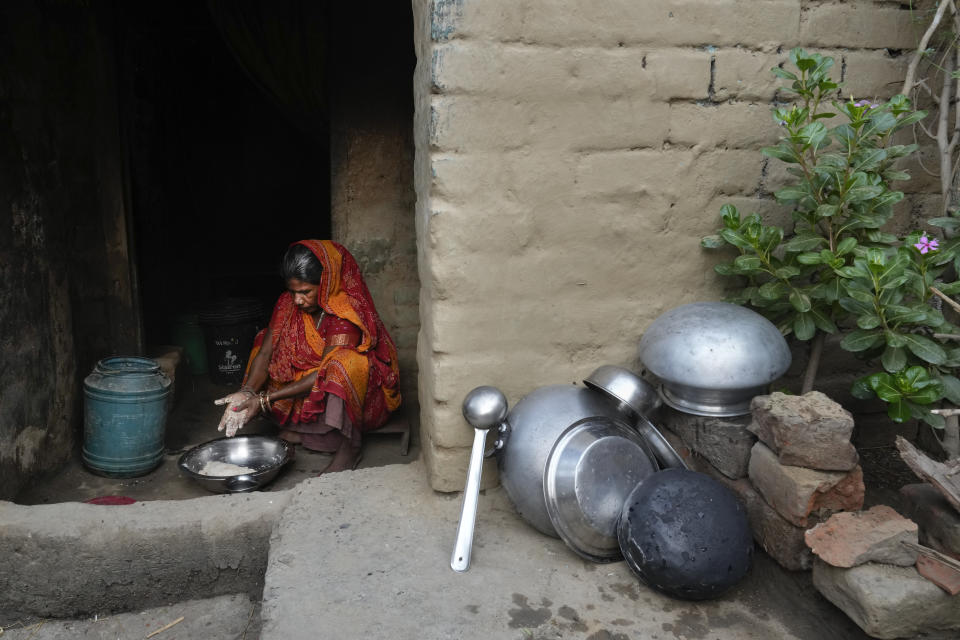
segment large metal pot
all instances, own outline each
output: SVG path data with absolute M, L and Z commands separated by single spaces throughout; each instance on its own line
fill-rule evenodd
M 501 433 L 498 460 L 501 483 L 521 516 L 542 533 L 559 538 L 548 512 L 544 495 L 544 470 L 552 449 L 559 438 L 571 425 L 586 418 L 603 417 L 629 423 L 630 417 L 621 411 L 613 400 L 591 389 L 570 385 L 552 385 L 539 388 L 522 398 L 509 412 L 506 418 L 507 432 Z

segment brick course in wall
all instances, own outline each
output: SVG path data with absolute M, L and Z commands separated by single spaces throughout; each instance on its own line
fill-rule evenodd
M 774 101 L 788 99 L 768 70 L 787 61 L 790 48 L 798 45 L 836 58 L 835 73 L 857 97 L 887 97 L 897 91 L 909 50 L 919 38 L 912 14 L 893 1 L 771 0 L 669 0 L 653 3 L 624 0 L 414 0 L 418 67 L 415 79 L 417 216 L 422 325 L 418 350 L 424 449 L 432 487 L 443 492 L 462 489 L 473 432 L 460 416 L 461 399 L 474 385 L 493 384 L 504 390 L 512 404 L 539 385 L 578 382 L 599 364 L 633 365 L 637 340 L 646 326 L 663 311 L 689 301 L 719 299 L 722 281 L 711 271 L 719 256 L 699 249 L 699 239 L 717 228 L 719 207 L 727 201 L 783 225 L 790 213 L 771 198 L 785 178 L 782 164 L 767 160 L 758 150 L 775 142 L 779 130 L 769 112 Z M 924 178 L 911 185 L 899 215 L 913 225 L 935 201 L 936 181 Z

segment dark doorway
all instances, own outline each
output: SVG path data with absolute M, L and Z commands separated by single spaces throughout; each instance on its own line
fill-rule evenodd
M 282 287 L 276 269 L 286 245 L 297 238 L 330 238 L 330 156 L 325 124 L 310 133 L 294 122 L 234 57 L 206 3 L 195 0 L 116 3 L 122 128 L 129 155 L 129 193 L 146 344 L 169 343 L 174 318 L 222 297 L 250 296 L 259 298 L 267 311 Z M 317 23 L 315 37 L 326 44 L 325 20 Z M 256 10 L 269 10 L 270 3 L 262 3 Z

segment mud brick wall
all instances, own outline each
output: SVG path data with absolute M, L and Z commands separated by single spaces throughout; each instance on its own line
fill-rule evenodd
M 787 60 L 789 49 L 798 45 L 836 58 L 836 75 L 846 83 L 845 96 L 884 97 L 895 94 L 921 30 L 906 2 L 805 0 L 603 0 L 413 0 L 418 64 L 415 76 L 417 229 L 421 287 L 419 353 L 422 436 L 432 487 L 445 492 L 462 488 L 473 433 L 459 414 L 464 393 L 481 383 L 500 386 L 513 404 L 536 386 L 578 381 L 601 363 L 633 365 L 638 337 L 655 317 L 678 304 L 721 298 L 722 281 L 711 269 L 719 257 L 699 249 L 699 239 L 717 228 L 719 207 L 726 202 L 784 223 L 790 215 L 771 198 L 787 174 L 758 152 L 779 134 L 769 113 L 779 85 L 768 70 Z M 920 219 L 936 200 L 934 181 L 919 179 L 902 187 L 909 193 L 899 212 L 904 225 Z M 488 470 L 485 485 L 497 480 Z

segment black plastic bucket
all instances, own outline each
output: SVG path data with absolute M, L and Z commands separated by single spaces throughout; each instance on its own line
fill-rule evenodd
M 207 360 L 211 381 L 221 384 L 239 384 L 242 380 L 256 333 L 264 326 L 261 302 L 253 298 L 228 298 L 216 302 L 202 309 L 199 314 L 199 320 L 204 330 L 206 340 Z

